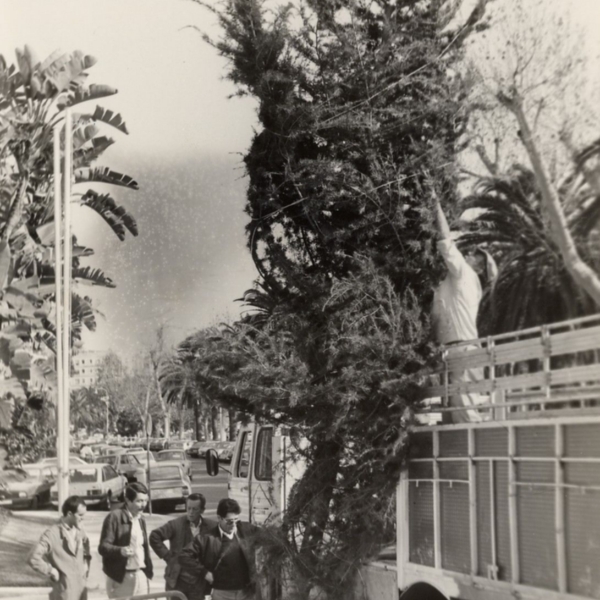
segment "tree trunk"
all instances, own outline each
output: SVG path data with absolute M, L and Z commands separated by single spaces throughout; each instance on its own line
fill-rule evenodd
M 229 441 L 235 441 L 236 433 L 236 423 L 237 425 L 236 412 L 232 409 L 228 409 L 229 433 Z
M 200 441 L 199 432 L 200 434 L 199 427 L 199 422 L 200 416 L 199 409 L 199 405 L 198 400 L 194 401 L 193 409 L 194 415 L 194 431 L 195 439 L 196 441 Z
M 218 416 L 219 416 L 217 407 L 212 407 L 210 410 L 210 425 L 212 437 L 213 440 L 219 440 L 218 420 Z
M 499 99 L 515 116 L 520 128 L 520 138 L 530 159 L 535 176 L 541 192 L 542 199 L 550 220 L 554 239 L 559 248 L 567 270 L 578 285 L 600 306 L 600 279 L 591 267 L 582 260 L 570 232 L 556 191 L 551 185 L 545 165 L 534 141 L 532 132 L 523 109 L 522 101 L 515 90 L 512 97 L 503 94 L 499 94 Z

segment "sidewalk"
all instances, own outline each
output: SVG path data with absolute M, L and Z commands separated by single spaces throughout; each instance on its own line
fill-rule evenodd
M 105 576 L 102 571 L 101 558 L 97 550 L 99 542 L 102 524 L 107 514 L 105 511 L 88 510 L 84 520 L 83 526 L 89 538 L 92 551 L 92 559 L 88 584 L 88 600 L 106 600 L 105 587 Z M 35 588 L 29 587 L 0 587 L 0 600 L 48 600 L 50 588 L 39 587 Z M 150 594 L 165 590 L 164 572 L 165 568 L 165 562 L 161 560 L 152 552 L 152 558 L 154 569 L 154 576 L 150 584 Z M 172 516 L 160 515 L 155 514 L 151 517 L 145 513 L 148 533 L 173 518 Z M 30 515 L 32 519 L 38 519 L 42 516 L 58 519 L 58 513 L 54 511 L 36 511 L 31 513 L 19 512 L 21 518 Z M 40 536 L 46 528 L 42 527 L 40 531 Z M 143 593 L 148 593 L 145 589 Z

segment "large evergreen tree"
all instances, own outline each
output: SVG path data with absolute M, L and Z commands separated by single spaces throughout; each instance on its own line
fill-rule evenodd
M 297 427 L 310 442 L 303 452 L 308 468 L 293 493 L 283 525 L 284 536 L 276 556 L 291 556 L 301 576 L 300 591 L 305 597 L 316 583 L 332 597 L 342 597 L 360 562 L 394 532 L 393 493 L 407 447 L 407 428 L 426 366 L 435 355 L 428 319 L 433 289 L 443 274 L 435 248 L 430 186 L 436 186 L 451 213 L 455 198 L 453 153 L 465 119 L 459 89 L 446 77 L 451 40 L 438 37 L 440 2 L 315 0 L 269 12 L 261 0 L 227 0 L 217 13 L 225 35 L 212 44 L 230 61 L 229 77 L 238 85 L 239 93 L 256 97 L 261 127 L 244 159 L 249 180 L 247 203 L 249 248 L 261 277 L 261 288 L 243 297 L 261 313 L 221 332 L 204 331 L 181 344 L 194 364 L 205 392 L 229 407 L 261 419 Z

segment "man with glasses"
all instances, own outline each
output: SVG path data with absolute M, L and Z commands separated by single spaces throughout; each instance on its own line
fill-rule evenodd
M 149 539 L 150 545 L 156 554 L 167 563 L 165 573 L 166 591 L 175 590 L 184 593 L 188 600 L 204 600 L 205 590 L 211 586 L 195 571 L 189 572 L 181 567 L 178 558 L 181 551 L 187 546 L 200 534 L 205 534 L 212 528 L 216 526 L 216 522 L 202 518 L 207 500 L 202 493 L 194 493 L 186 498 L 186 515 L 171 520 L 151 532 Z M 164 543 L 169 541 L 169 547 Z
M 199 534 L 179 555 L 179 563 L 189 572 L 195 572 L 213 587 L 212 600 L 254 600 L 254 589 L 255 567 L 254 546 L 257 527 L 240 520 L 241 509 L 236 500 L 225 498 L 220 501 L 217 509 L 218 523 L 207 532 Z

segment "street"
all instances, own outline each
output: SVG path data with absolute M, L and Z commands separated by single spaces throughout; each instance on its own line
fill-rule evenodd
M 221 463 L 218 477 L 210 477 L 206 472 L 205 460 L 202 458 L 191 458 L 193 469 L 192 490 L 196 493 L 200 492 L 206 497 L 207 501 L 205 515 L 209 517 L 215 517 L 217 505 L 220 499 L 227 497 L 227 480 L 228 474 L 222 467 L 229 468 L 229 463 Z M 177 516 L 183 514 L 182 511 L 163 513 L 168 515 Z

